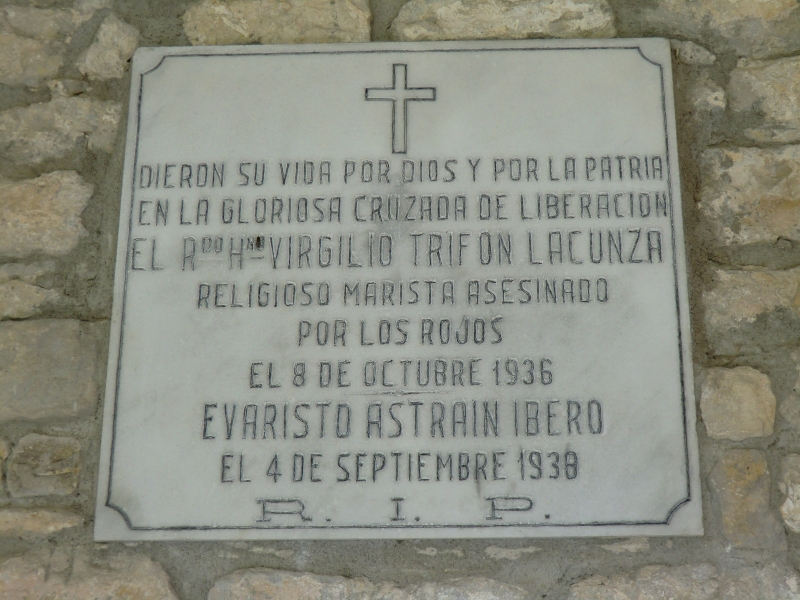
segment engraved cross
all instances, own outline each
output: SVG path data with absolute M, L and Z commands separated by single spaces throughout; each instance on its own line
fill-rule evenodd
M 407 153 L 408 133 L 408 102 L 413 101 L 436 101 L 436 87 L 408 87 L 407 74 L 407 64 L 393 64 L 392 88 L 365 88 L 365 97 L 366 101 L 373 100 L 391 101 L 393 106 L 392 119 L 392 152 L 396 154 L 403 154 Z

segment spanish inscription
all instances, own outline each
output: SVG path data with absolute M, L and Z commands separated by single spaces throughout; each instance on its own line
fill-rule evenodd
M 134 61 L 96 526 L 97 539 L 468 537 L 698 534 L 702 532 L 689 346 L 688 311 L 668 44 L 662 40 L 591 41 L 195 49 L 142 49 Z

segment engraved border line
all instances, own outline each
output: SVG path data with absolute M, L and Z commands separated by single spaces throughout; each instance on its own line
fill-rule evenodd
M 166 54 L 153 68 L 141 73 L 136 116 L 137 122 L 128 228 L 128 238 L 126 242 L 126 268 L 123 289 L 113 415 L 106 506 L 116 511 L 121 515 L 129 529 L 135 531 L 161 531 L 276 530 L 429 529 L 490 529 L 516 527 L 536 528 L 547 527 L 564 528 L 577 527 L 632 526 L 668 525 L 677 510 L 692 501 L 691 487 L 683 344 L 680 298 L 678 279 L 677 250 L 667 108 L 666 103 L 666 85 L 663 65 L 647 57 L 639 45 L 629 46 L 583 46 L 569 47 L 549 46 L 536 48 L 516 47 L 483 47 L 452 49 L 443 48 L 435 49 L 333 50 L 270 52 Z M 538 523 L 385 525 L 279 525 L 266 527 L 249 525 L 243 526 L 207 526 L 187 525 L 154 527 L 134 525 L 125 510 L 111 501 L 112 492 L 114 457 L 122 359 L 130 254 L 128 246 L 130 242 L 135 201 L 135 176 L 138 159 L 144 77 L 158 69 L 170 58 L 236 57 L 241 56 L 305 56 L 363 54 L 407 54 L 477 52 L 586 51 L 584 50 L 603 50 L 607 51 L 636 50 L 643 59 L 659 68 L 667 168 L 674 284 L 678 329 L 678 352 L 681 389 L 681 407 L 683 412 L 686 489 L 686 497 L 679 500 L 670 508 L 664 520 L 614 521 L 598 521 L 574 523 Z

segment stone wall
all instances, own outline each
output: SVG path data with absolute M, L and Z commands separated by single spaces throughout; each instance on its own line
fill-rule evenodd
M 0 598 L 98 598 L 212 600 L 248 598 L 297 599 L 604 599 L 800 600 L 800 395 L 800 4 L 793 0 L 375 0 L 3 0 L 0 4 L 0 474 Z M 688 244 L 700 448 L 706 534 L 703 538 L 466 541 L 224 542 L 100 544 L 92 541 L 93 510 L 124 139 L 130 58 L 137 45 L 222 44 L 615 36 L 661 36 L 673 39 L 685 221 Z

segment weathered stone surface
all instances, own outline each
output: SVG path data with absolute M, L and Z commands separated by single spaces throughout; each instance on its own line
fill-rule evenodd
M 791 391 L 781 402 L 778 407 L 778 411 L 783 418 L 787 420 L 789 424 L 800 431 L 800 351 L 795 351 L 791 352 L 791 356 L 796 368 L 797 376 Z
M 76 64 L 78 69 L 90 79 L 103 80 L 113 79 L 122 77 L 129 61 L 138 45 L 139 33 L 137 29 L 112 15 L 107 16 L 101 25 L 92 44 L 79 58 Z
M 43 305 L 53 301 L 60 297 L 60 293 L 18 280 L 13 280 L 9 282 L 0 284 L 0 320 L 11 319 L 22 319 L 39 314 Z
M 411 600 L 521 600 L 527 596 L 522 589 L 485 578 L 467 578 L 463 579 L 433 583 L 430 582 L 411 586 L 399 592 L 405 592 Z M 397 592 L 392 593 L 384 587 L 376 595 L 384 597 L 390 594 L 394 596 Z
M 783 418 L 787 420 L 791 426 L 799 430 L 800 430 L 800 395 L 793 393 L 779 404 L 778 411 Z
M 773 433 L 776 405 L 776 399 L 771 389 L 769 377 L 749 367 L 737 367 L 732 369 L 720 368 L 709 369 L 702 384 L 700 404 L 703 420 L 709 435 L 713 438 L 740 441 L 748 438 L 769 436 Z
M 772 61 L 750 63 L 735 69 L 731 73 L 728 89 L 730 95 L 732 111 L 740 113 L 755 113 L 761 122 L 755 127 L 746 128 L 744 132 L 747 137 L 758 142 L 770 142 L 787 143 L 800 141 L 800 57 L 793 57 Z
M 786 541 L 783 528 L 770 511 L 769 502 L 769 492 L 770 480 L 764 451 L 749 449 L 727 451 L 715 466 L 710 475 L 711 486 L 716 495 L 721 513 L 723 533 L 732 546 L 747 548 L 786 549 Z
M 698 74 L 693 74 L 685 86 L 685 96 L 688 102 L 688 111 L 692 121 L 691 126 L 696 143 L 701 144 L 707 144 L 714 140 L 717 132 L 725 117 L 725 112 L 727 101 L 724 89 L 711 78 L 704 69 Z
M 53 509 L 38 509 L 4 508 L 0 510 L 0 537 L 24 537 L 42 535 L 48 535 L 66 529 L 83 526 L 83 516 L 73 511 Z
M 741 337 L 743 327 L 754 324 L 761 315 L 779 309 L 787 309 L 793 315 L 800 315 L 800 296 L 798 296 L 798 284 L 800 284 L 800 268 L 781 271 L 729 271 L 718 269 L 713 272 L 714 286 L 702 295 L 706 333 L 713 348 L 717 353 L 729 355 L 739 353 L 748 341 Z M 766 342 L 780 343 L 777 334 Z
M 193 45 L 209 45 L 242 44 L 255 42 L 264 44 L 285 43 L 363 42 L 370 40 L 370 24 L 371 14 L 366 0 L 301 0 L 290 2 L 275 0 L 205 0 L 186 11 L 183 18 L 185 34 Z
M 781 479 L 779 485 L 780 491 L 785 495 L 785 499 L 780 508 L 781 513 L 785 524 L 792 531 L 796 533 L 800 533 L 800 455 L 796 454 L 790 454 L 783 457 L 781 464 Z
M 685 64 L 701 66 L 710 66 L 716 62 L 716 56 L 705 48 L 690 41 L 671 40 L 671 46 L 675 53 L 679 61 Z
M 218 580 L 209 592 L 207 600 L 249 600 L 257 598 L 268 598 L 272 600 L 332 600 L 366 600 L 373 599 L 412 600 L 521 600 L 527 596 L 523 590 L 492 580 L 477 578 L 462 579 L 437 583 L 425 583 L 402 588 L 389 584 L 376 585 L 365 579 L 351 579 L 340 577 L 320 576 L 308 573 L 293 573 L 261 569 L 250 569 L 235 572 Z
M 87 205 L 93 191 L 93 186 L 85 182 L 77 173 L 70 171 L 55 171 L 30 180 L 20 181 L 0 180 L 0 197 L 4 200 L 0 204 L 0 257 L 24 258 L 31 254 L 39 252 L 54 255 L 63 255 L 73 250 L 86 232 L 81 222 L 80 215 Z
M 338 577 L 319 576 L 308 573 L 293 573 L 260 569 L 249 569 L 235 572 L 216 581 L 208 595 L 208 600 L 243 600 L 253 598 L 269 598 L 273 600 L 291 600 L 295 598 L 303 598 L 303 600 L 323 600 L 329 598 L 344 600 L 352 598 L 368 598 L 374 591 L 374 585 L 364 579 L 353 579 Z
M 522 557 L 531 554 L 542 551 L 542 547 L 530 546 L 512 548 L 508 548 L 496 546 L 489 546 L 484 549 L 485 554 L 490 558 L 496 560 L 509 560 L 513 561 L 518 560 Z
M 576 37 L 613 37 L 615 32 L 613 13 L 606 0 L 411 0 L 402 7 L 391 27 L 392 36 L 398 40 L 408 41 L 429 40 L 486 39 L 496 38 L 519 39 L 535 37 L 571 38 Z
M 679 104 L 684 112 L 691 120 L 686 129 L 691 132 L 695 144 L 702 146 L 718 143 L 722 129 L 726 121 L 727 115 L 726 111 L 727 101 L 725 90 L 713 78 L 708 67 L 703 66 L 698 68 L 684 70 L 684 75 L 676 83 L 676 92 L 685 100 Z
M 19 6 L 5 6 L 0 11 L 0 83 L 11 86 L 22 85 L 34 87 L 55 76 L 63 65 L 64 55 L 71 37 L 79 26 L 92 16 L 92 8 L 87 6 L 77 9 L 56 10 Z
M 32 420 L 52 418 L 67 418 L 90 412 L 96 405 L 98 397 L 97 368 L 98 337 L 101 325 L 82 323 L 76 320 L 54 319 L 0 323 L 0 422 L 16 420 Z
M 761 243 L 775 243 L 780 236 L 800 240 L 800 146 L 787 146 L 780 148 L 757 148 L 711 149 L 704 152 L 700 160 L 701 184 L 699 208 L 707 219 L 711 230 L 719 244 L 727 245 Z
M 112 8 L 112 0 L 74 0 L 73 4 L 73 8 L 81 12 L 95 11 L 108 8 Z
M 62 40 L 68 43 L 70 38 L 81 24 L 90 18 L 95 7 L 88 5 L 77 6 L 72 9 L 41 9 L 28 6 L 20 6 L 12 5 L 0 8 L 0 30 L 9 31 L 34 39 L 47 40 Z
M 84 600 L 92 599 L 103 600 L 117 599 L 132 600 L 177 600 L 166 574 L 160 565 L 143 556 L 115 555 L 103 560 L 93 558 L 79 551 L 72 561 L 61 559 L 61 553 L 57 552 L 51 557 L 42 552 L 9 559 L 0 564 L 0 597 L 11 599 L 23 599 Z
M 771 0 L 748 2 L 733 0 L 661 0 L 653 3 L 641 4 L 640 16 L 635 25 L 647 29 L 648 33 L 673 37 L 688 38 L 719 51 L 732 51 L 742 56 L 765 58 L 793 53 L 800 49 L 800 7 L 795 0 Z
M 0 485 L 5 479 L 5 462 L 10 454 L 12 447 L 10 441 L 4 438 L 0 438 Z M 1 491 L 3 486 L 0 486 Z
M 430 546 L 422 548 L 417 548 L 416 551 L 418 553 L 425 556 L 436 556 L 450 554 L 454 556 L 458 556 L 463 557 L 465 552 L 460 548 L 444 549 L 440 549 Z
M 27 264 L 23 263 L 7 263 L 0 266 L 0 283 L 5 283 L 9 281 L 17 279 L 32 284 L 36 283 L 38 278 L 56 271 L 56 264 L 52 259 L 38 263 Z
M 32 433 L 21 438 L 14 448 L 8 461 L 7 472 L 7 483 L 10 494 L 14 497 L 21 497 L 47 495 L 71 495 L 77 488 L 80 465 L 80 445 L 74 438 L 49 436 Z
M 88 92 L 89 86 L 86 81 L 73 79 L 55 79 L 47 82 L 47 85 L 53 96 L 70 97 Z
M 720 600 L 800 600 L 800 583 L 797 572 L 789 566 L 781 566 L 771 562 L 765 566 L 745 565 L 726 566 L 722 571 L 722 579 L 720 587 Z
M 724 89 L 716 83 L 709 76 L 705 75 L 698 78 L 692 82 L 689 88 L 689 98 L 693 108 L 693 116 L 697 119 L 702 119 L 707 118 L 707 113 L 717 110 L 721 112 L 727 107 L 727 101 Z
M 650 546 L 648 538 L 640 537 L 634 537 L 610 544 L 601 544 L 600 547 L 614 554 L 618 554 L 642 552 L 650 550 Z
M 716 600 L 719 585 L 716 568 L 711 565 L 702 563 L 695 565 L 687 565 L 675 567 L 661 566 L 652 566 L 644 567 L 634 574 L 623 574 L 610 577 L 593 576 L 571 585 L 568 600 L 651 600 L 668 599 L 693 600 Z
M 63 59 L 60 54 L 50 49 L 46 43 L 9 33 L 0 32 L 0 83 L 11 86 L 20 85 L 37 86 L 47 79 L 56 76 L 63 63 Z
M 103 101 L 81 96 L 57 97 L 49 102 L 10 109 L 0 113 L 0 152 L 6 158 L 20 164 L 38 164 L 45 160 L 62 157 L 77 149 L 84 141 L 90 150 L 112 151 L 121 112 L 120 103 Z

